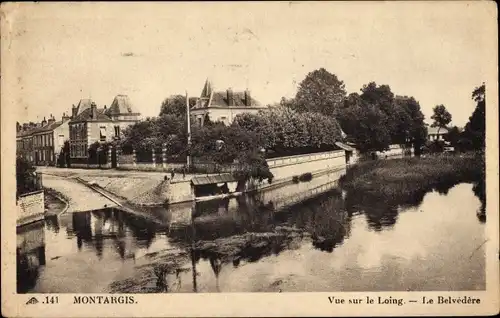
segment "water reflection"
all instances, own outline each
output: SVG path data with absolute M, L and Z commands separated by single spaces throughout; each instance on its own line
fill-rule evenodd
M 34 287 L 38 278 L 40 267 L 46 265 L 45 246 L 45 238 L 43 228 L 43 222 L 39 222 L 33 223 L 18 229 L 17 234 L 17 292 L 20 293 L 25 293 Z
M 391 267 L 398 269 L 414 266 L 405 263 L 414 256 L 403 256 L 411 251 L 425 255 L 425 249 L 435 247 L 418 245 L 427 238 L 430 224 L 440 222 L 449 238 L 460 233 L 446 232 L 446 227 L 453 227 L 454 217 L 434 219 L 429 212 L 401 221 L 402 216 L 422 212 L 422 199 L 429 198 L 428 194 L 419 194 L 400 204 L 391 204 L 360 193 L 343 193 L 331 185 L 319 184 L 300 184 L 278 189 L 246 195 L 231 199 L 217 200 L 179 206 L 172 210 L 144 209 L 135 214 L 115 209 L 105 209 L 51 217 L 18 233 L 18 292 L 102 292 L 115 283 L 129 279 L 123 284 L 116 284 L 116 292 L 187 292 L 284 290 L 288 289 L 309 290 L 297 288 L 311 284 L 310 290 L 322 290 L 322 284 L 330 284 L 333 276 L 341 280 L 351 275 L 372 277 L 368 273 L 377 273 L 383 277 Z M 480 222 L 485 222 L 484 183 L 475 183 L 469 191 L 479 197 L 481 203 L 477 217 Z M 453 185 L 441 185 L 435 188 L 439 198 L 433 205 L 445 207 Z M 411 242 L 400 229 L 417 220 L 426 225 L 414 233 Z M 383 237 L 392 244 L 383 245 L 386 250 L 365 250 L 367 242 Z M 315 275 L 301 273 L 319 266 L 323 281 L 317 281 Z M 153 275 L 154 283 L 147 285 L 139 279 L 145 275 Z M 417 257 L 415 271 L 419 273 L 426 265 Z M 274 280 L 267 278 L 284 271 L 290 275 Z M 357 244 L 361 237 L 371 237 L 362 244 Z M 399 251 L 396 247 L 405 241 L 407 246 Z M 316 258 L 325 265 L 309 264 Z M 358 288 L 367 288 L 366 281 L 362 280 Z M 267 272 L 259 277 L 253 269 Z M 379 265 L 369 265 L 378 257 Z M 460 223 L 466 230 L 470 224 Z M 455 240 L 467 246 L 459 237 Z M 363 266 L 369 267 L 369 272 L 364 272 Z M 74 283 L 64 285 L 68 279 Z M 479 288 L 480 283 L 469 288 Z M 393 284 L 386 288 L 398 288 Z M 324 258 L 334 254 L 335 258 Z M 331 268 L 326 265 L 333 262 Z

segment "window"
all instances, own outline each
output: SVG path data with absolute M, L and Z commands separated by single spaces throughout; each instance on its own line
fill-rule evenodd
M 100 140 L 101 142 L 106 141 L 106 127 L 100 127 Z
M 221 116 L 219 120 L 222 122 L 225 122 L 227 118 L 228 117 L 223 116 L 222 117 Z
M 202 118 L 200 117 L 197 118 L 198 122 L 198 124 L 201 128 L 202 124 Z
M 115 131 L 115 137 L 119 138 L 120 136 L 120 126 L 116 126 L 114 127 Z
M 61 145 L 61 148 L 64 144 L 64 135 L 59 135 L 58 138 L 58 143 L 60 147 Z

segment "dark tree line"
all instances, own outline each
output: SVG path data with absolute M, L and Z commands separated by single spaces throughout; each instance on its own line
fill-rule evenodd
M 333 74 L 322 68 L 309 73 L 300 84 L 295 99 L 281 99 L 281 105 L 294 109 L 300 112 L 318 112 L 338 119 L 343 130 L 356 145 L 361 152 L 380 151 L 386 150 L 390 144 L 411 144 L 419 149 L 424 144 L 426 137 L 426 127 L 424 121 L 424 116 L 417 101 L 412 97 L 398 96 L 393 93 L 388 85 L 377 85 L 374 81 L 362 86 L 360 93 L 347 94 L 344 87 L 344 83 Z
M 335 75 L 322 68 L 309 73 L 300 84 L 295 97 L 290 99 L 282 98 L 280 102 L 257 114 L 244 114 L 238 116 L 231 125 L 211 122 L 209 117 L 205 118 L 205 127 L 199 127 L 191 120 L 192 141 L 191 148 L 187 148 L 187 134 L 186 103 L 185 96 L 179 95 L 172 96 L 163 101 L 158 117 L 149 118 L 126 129 L 121 145 L 125 153 L 130 153 L 133 146 L 137 152 L 161 149 L 162 145 L 166 145 L 168 155 L 183 158 L 188 154 L 204 158 L 218 163 L 241 162 L 244 156 L 260 156 L 264 149 L 267 156 L 280 156 L 335 149 L 335 142 L 342 140 L 355 142 L 357 148 L 363 153 L 386 150 L 392 144 L 403 144 L 407 146 L 413 146 L 417 155 L 425 144 L 427 137 L 427 128 L 419 102 L 413 97 L 394 94 L 389 85 L 381 85 L 371 82 L 363 86 L 358 93 L 347 94 L 344 83 Z M 478 105 L 462 133 L 458 127 L 450 128 L 449 138 L 469 149 L 484 147 L 484 111 L 485 103 L 484 85 L 475 89 L 472 96 Z M 433 126 L 444 128 L 451 122 L 451 115 L 442 104 L 434 107 Z M 189 99 L 190 108 L 196 103 L 196 98 Z

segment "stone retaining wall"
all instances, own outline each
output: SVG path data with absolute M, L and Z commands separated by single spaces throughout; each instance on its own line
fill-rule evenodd
M 42 190 L 20 195 L 17 201 L 17 226 L 22 225 L 36 221 L 44 218 L 45 205 L 44 196 L 44 191 Z

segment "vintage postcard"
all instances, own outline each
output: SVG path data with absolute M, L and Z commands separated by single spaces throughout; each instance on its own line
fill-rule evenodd
M 487 1 L 319 2 L 171 2 L 1 3 L 1 137 L 2 315 L 9 317 L 360 316 L 437 315 L 495 315 L 499 312 L 498 36 L 496 3 Z

